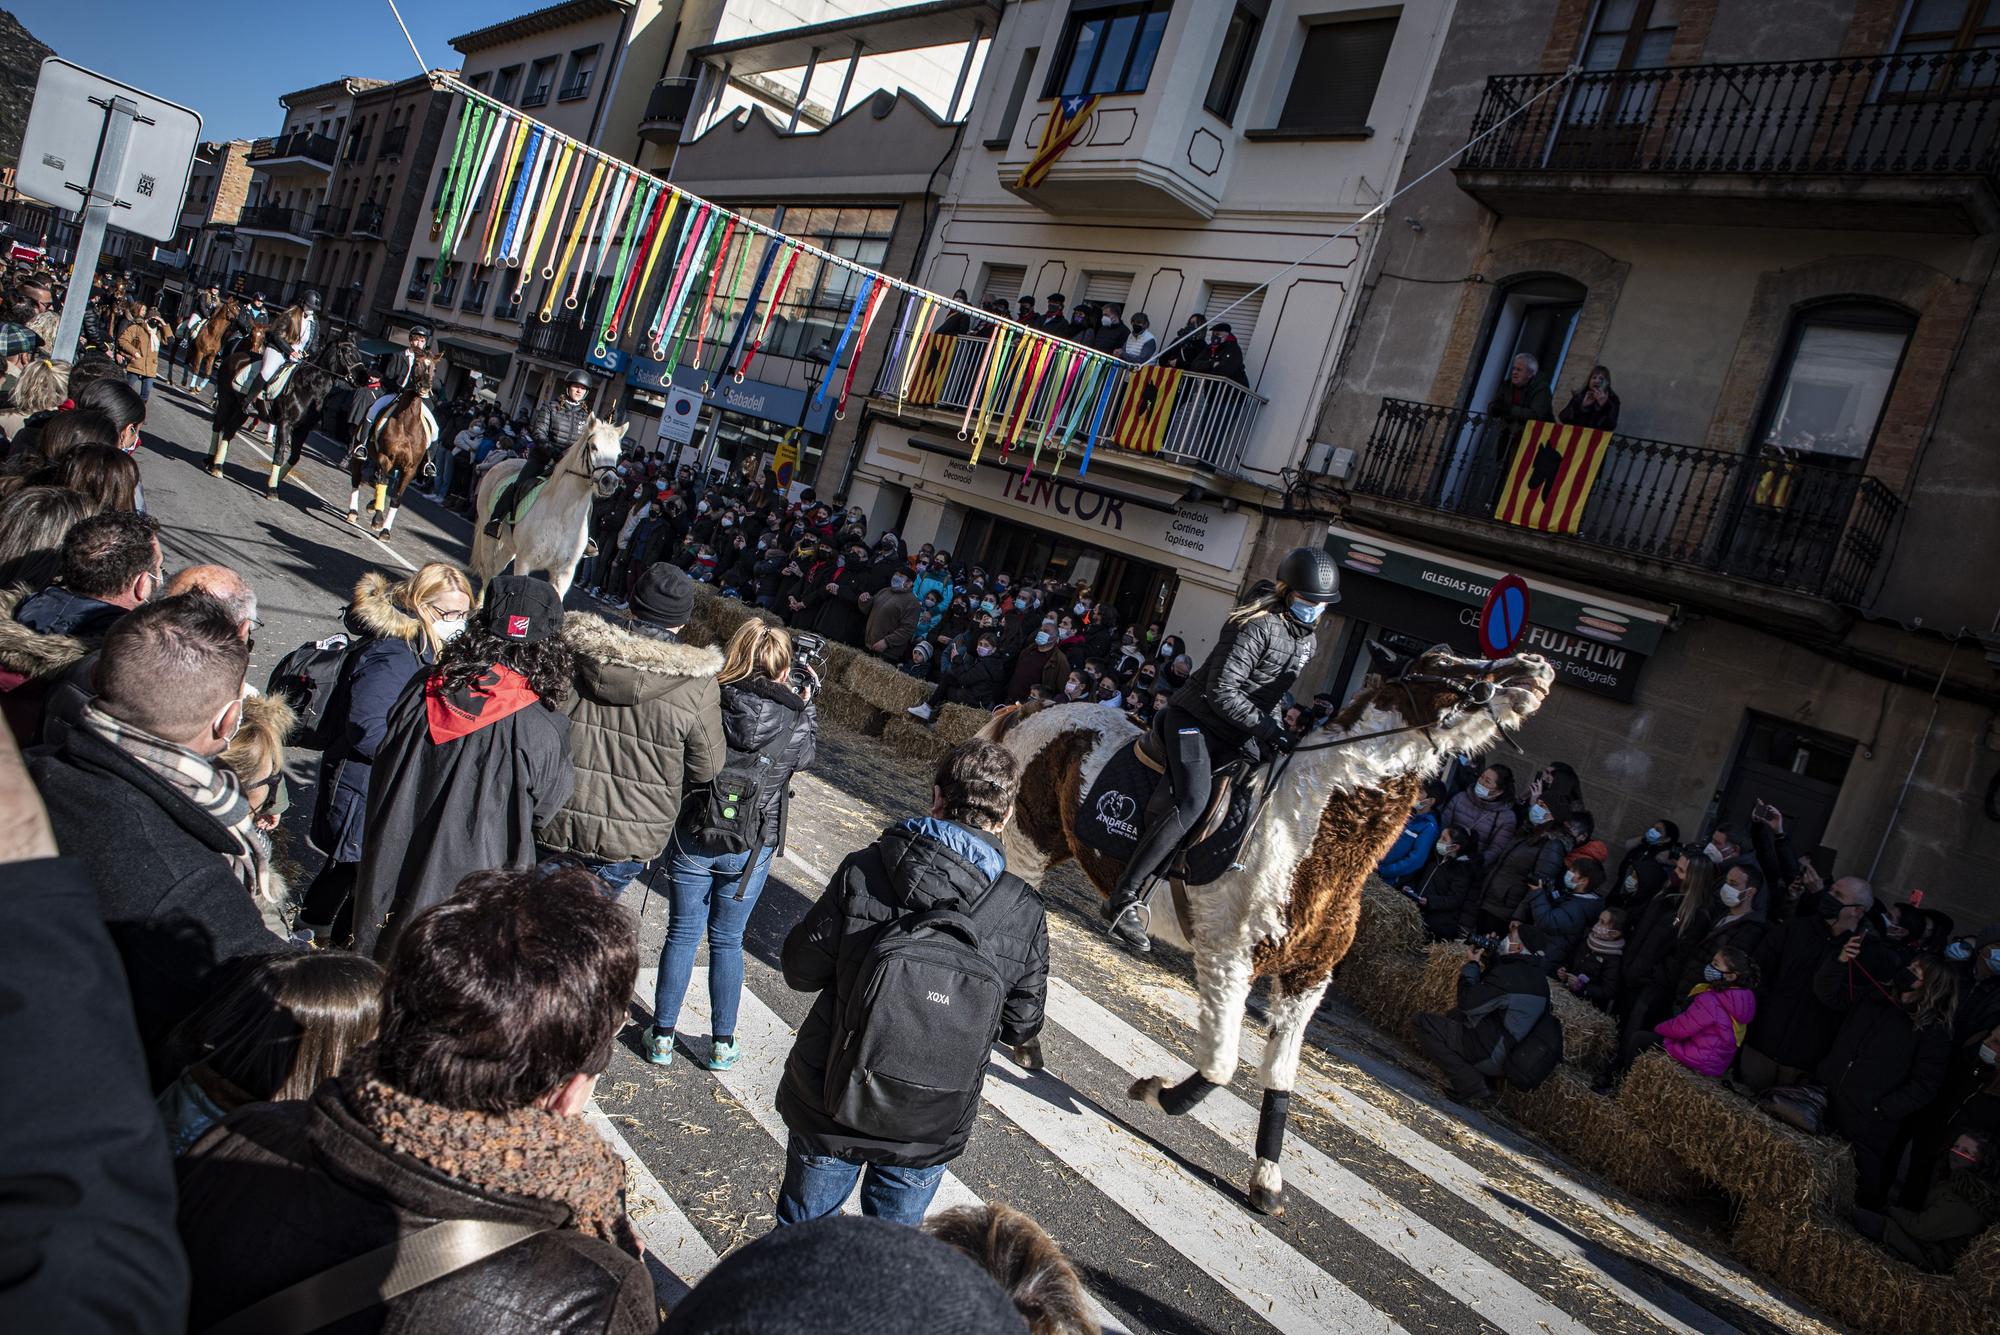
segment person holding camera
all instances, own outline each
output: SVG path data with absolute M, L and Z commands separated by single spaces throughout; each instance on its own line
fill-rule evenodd
M 718 774 L 690 794 L 667 852 L 670 881 L 670 917 L 658 968 L 654 1023 L 646 1039 L 647 1061 L 664 1066 L 672 1064 L 676 1026 L 702 937 L 709 939 L 710 1070 L 729 1070 L 740 1055 L 734 1032 L 744 975 L 742 945 L 745 928 L 785 836 L 790 781 L 815 758 L 817 737 L 816 674 L 806 659 L 824 643 L 803 634 L 797 657 L 791 636 L 782 628 L 754 618 L 744 622 L 730 640 L 717 679 L 726 759 Z
M 1551 1006 L 1545 961 L 1527 952 L 1517 933 L 1511 931 L 1504 937 L 1474 937 L 1457 982 L 1457 1008 L 1448 1014 L 1421 1012 L 1414 1017 L 1421 1048 L 1447 1077 L 1451 1097 L 1474 1108 L 1489 1105 L 1494 1099 L 1492 1080 L 1502 1075 L 1510 1054 L 1536 1027 Z
M 677 567 L 660 561 L 640 576 L 631 596 L 628 627 L 622 628 L 589 613 L 567 616 L 562 634 L 574 657 L 574 687 L 566 704 L 576 779 L 569 801 L 538 830 L 543 857 L 576 860 L 597 874 L 615 896 L 665 850 L 680 817 L 684 794 L 713 778 L 723 767 L 725 756 L 718 681 L 724 658 L 714 648 L 684 644 L 678 637 L 696 606 L 693 581 Z

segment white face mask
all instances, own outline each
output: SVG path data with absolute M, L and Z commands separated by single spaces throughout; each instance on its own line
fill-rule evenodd
M 1721 888 L 1719 894 L 1722 903 L 1726 906 L 1732 908 L 1739 906 L 1743 898 L 1743 892 L 1733 885 L 1726 883 Z
M 1979 1049 L 1979 1058 L 1986 1065 L 1996 1065 L 1996 1058 L 2000 1058 L 2000 1054 L 1996 1054 L 1995 1049 L 1983 1044 Z
M 464 632 L 467 625 L 466 618 L 461 617 L 452 619 L 441 619 L 433 622 L 433 628 L 440 642 L 448 644 Z
M 1073 605 L 1073 612 L 1077 615 L 1081 616 L 1087 614 L 1088 610 L 1088 604 L 1080 602 Z
M 1116 322 L 1115 317 L 1107 314 L 1101 317 L 1101 324 L 1105 327 L 1112 327 Z
M 1084 688 L 1079 684 L 1075 682 L 1069 682 L 1065 684 L 1065 691 L 1066 695 L 1073 699 L 1083 695 Z

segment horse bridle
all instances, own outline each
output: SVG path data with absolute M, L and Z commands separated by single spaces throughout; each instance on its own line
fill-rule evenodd
M 1494 708 L 1501 686 L 1476 674 L 1492 670 L 1496 660 L 1467 660 L 1467 671 L 1461 674 L 1415 673 L 1411 670 L 1421 658 L 1449 646 L 1437 645 L 1423 654 L 1409 659 L 1393 680 L 1404 692 L 1411 717 L 1417 712 L 1413 686 L 1418 685 L 1436 685 L 1452 691 L 1458 700 L 1444 715 L 1433 721 L 1408 724 L 1395 728 L 1325 740 L 1317 743 L 1302 743 L 1289 748 L 1289 754 L 1330 749 L 1363 741 L 1421 731 L 1434 750 L 1443 749 L 1431 733 L 1431 729 L 1451 726 L 1460 720 L 1468 709 L 1484 708 L 1491 715 L 1501 736 L 1519 751 L 1523 750 L 1505 725 L 1500 723 Z

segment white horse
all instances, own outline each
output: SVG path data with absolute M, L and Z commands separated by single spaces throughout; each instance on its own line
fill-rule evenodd
M 579 437 L 558 462 L 531 508 L 519 524 L 503 524 L 499 538 L 486 538 L 484 528 L 499 495 L 524 465 L 523 460 L 506 460 L 489 468 L 478 484 L 475 497 L 474 534 L 471 563 L 483 591 L 488 583 L 512 566 L 520 573 L 545 570 L 559 597 L 566 596 L 586 547 L 593 500 L 598 496 L 600 481 L 614 476 L 624 432 L 622 425 L 591 416 Z

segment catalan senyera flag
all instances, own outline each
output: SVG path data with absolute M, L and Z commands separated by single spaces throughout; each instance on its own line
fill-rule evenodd
M 1154 454 L 1161 448 L 1183 373 L 1179 368 L 1150 365 L 1134 371 L 1130 376 L 1124 389 L 1117 414 L 1105 437 L 1128 450 Z
M 1584 508 L 1607 453 L 1612 431 L 1543 421 L 1525 424 L 1495 517 L 1509 523 L 1550 533 L 1577 534 Z
M 948 334 L 931 334 L 920 354 L 921 361 L 910 382 L 907 397 L 908 402 L 921 405 L 934 404 L 941 393 L 959 336 Z
M 1031 189 L 1039 186 L 1055 163 L 1079 135 L 1100 100 L 1102 95 L 1071 95 L 1057 99 L 1050 110 L 1041 143 L 1034 157 L 1023 171 L 1017 182 L 1018 188 Z
M 800 429 L 794 428 L 787 433 L 772 455 L 771 468 L 781 489 L 789 489 L 800 460 Z

